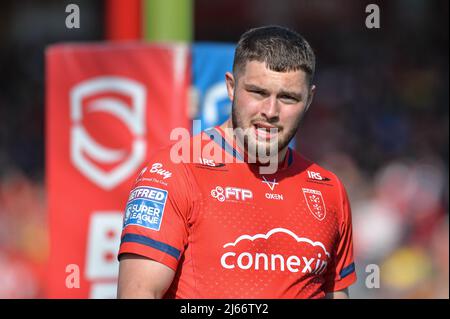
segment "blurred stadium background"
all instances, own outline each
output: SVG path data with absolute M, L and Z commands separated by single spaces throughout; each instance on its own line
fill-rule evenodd
M 267 24 L 280 24 L 297 30 L 309 40 L 317 55 L 316 98 L 297 136 L 297 147 L 302 153 L 336 173 L 347 187 L 353 211 L 355 253 L 359 282 L 350 289 L 352 298 L 449 298 L 448 152 L 449 122 L 448 69 L 448 1 L 405 0 L 383 1 L 324 0 L 318 1 L 274 0 L 192 0 L 193 26 L 192 41 L 235 42 L 241 33 L 251 27 Z M 106 40 L 106 1 L 16 1 L 2 1 L 0 15 L 0 298 L 45 298 L 46 263 L 49 256 L 48 217 L 45 184 L 44 153 L 45 145 L 44 128 L 45 110 L 44 52 L 48 45 L 63 42 L 97 42 Z M 70 3 L 78 4 L 81 11 L 81 28 L 69 30 L 64 26 L 65 6 Z M 365 28 L 365 6 L 370 3 L 379 4 L 381 11 L 381 29 Z M 364 283 L 367 276 L 365 266 L 376 263 L 381 269 L 380 289 L 368 289 Z

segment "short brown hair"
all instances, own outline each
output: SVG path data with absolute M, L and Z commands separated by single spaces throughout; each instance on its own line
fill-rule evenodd
M 247 62 L 252 61 L 265 62 L 267 67 L 272 71 L 283 72 L 302 70 L 307 74 L 309 82 L 311 85 L 315 70 L 315 55 L 309 43 L 298 33 L 284 27 L 273 25 L 250 29 L 242 35 L 238 43 L 235 51 L 233 67 L 233 72 L 236 76 L 237 72 L 243 70 Z

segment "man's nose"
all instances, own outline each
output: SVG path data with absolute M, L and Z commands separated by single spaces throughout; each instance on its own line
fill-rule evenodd
M 279 115 L 279 110 L 278 103 L 276 97 L 268 97 L 264 102 L 261 112 L 261 114 L 267 118 L 267 119 L 272 120 L 277 119 Z

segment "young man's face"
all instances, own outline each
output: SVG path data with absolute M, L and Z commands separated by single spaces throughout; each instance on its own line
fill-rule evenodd
M 251 61 L 246 64 L 245 70 L 239 72 L 235 78 L 231 73 L 226 73 L 226 78 L 228 94 L 232 103 L 232 115 L 233 129 L 240 128 L 246 131 L 248 138 L 247 150 L 256 148 L 265 150 L 268 154 L 273 154 L 286 148 L 289 142 L 294 136 L 302 118 L 312 100 L 312 96 L 315 88 L 308 85 L 306 73 L 302 70 L 287 72 L 276 72 L 267 68 L 264 62 Z M 274 128 L 277 132 L 272 132 Z

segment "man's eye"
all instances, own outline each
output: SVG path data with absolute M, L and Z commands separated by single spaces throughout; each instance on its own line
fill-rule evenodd
M 296 98 L 291 96 L 281 96 L 280 98 L 283 102 L 288 103 L 296 103 L 300 101 Z
M 263 91 L 255 90 L 251 90 L 250 92 L 258 95 L 262 95 L 260 96 L 264 95 L 264 92 Z

